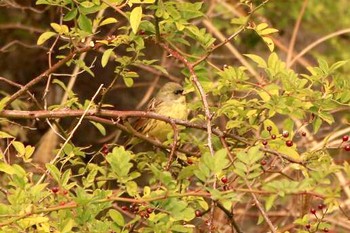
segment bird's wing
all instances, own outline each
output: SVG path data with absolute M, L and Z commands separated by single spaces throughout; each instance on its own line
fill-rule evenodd
M 138 118 L 132 125 L 132 127 L 137 131 L 141 133 L 145 133 L 146 134 L 148 132 L 143 132 L 148 124 L 149 127 L 149 121 L 152 119 L 146 118 Z M 149 103 L 146 109 L 147 112 L 155 112 L 157 107 L 160 103 L 156 98 L 153 98 Z M 128 148 L 129 148 L 134 145 L 131 144 L 138 144 L 139 142 L 137 138 L 133 137 L 132 137 L 125 143 L 125 147 Z

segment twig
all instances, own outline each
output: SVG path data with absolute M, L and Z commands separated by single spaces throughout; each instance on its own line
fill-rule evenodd
M 243 233 L 234 218 L 234 214 L 225 208 L 222 204 L 218 203 L 217 202 L 217 206 L 226 214 L 229 219 L 232 226 L 235 230 L 238 233 Z
M 272 233 L 277 233 L 275 226 L 272 223 L 267 214 L 263 208 L 262 204 L 259 201 L 255 194 L 251 192 L 251 194 L 253 198 L 254 202 L 262 215 L 269 227 Z M 250 183 L 249 185 L 249 181 L 245 179 L 245 182 L 249 190 L 251 190 L 252 189 Z
M 44 79 L 48 77 L 48 75 L 55 71 L 75 56 L 75 55 L 86 52 L 92 49 L 96 49 L 102 45 L 100 44 L 96 44 L 95 47 L 85 47 L 74 51 L 69 54 L 64 58 L 56 63 L 50 68 L 46 70 L 38 76 L 33 79 L 25 85 L 23 86 L 24 87 L 12 95 L 6 103 L 5 108 L 7 107 L 15 100 L 20 96 L 26 92 L 33 86 Z
M 166 164 L 165 170 L 167 171 L 169 170 L 175 154 L 177 147 L 179 134 L 179 130 L 177 128 L 176 124 L 173 122 L 171 122 L 171 125 L 173 129 L 173 140 L 171 151 L 169 156 L 167 166 Z
M 185 120 L 173 119 L 167 116 L 161 115 L 153 112 L 141 111 L 127 111 L 109 110 L 105 110 L 97 111 L 96 109 L 88 110 L 86 114 L 89 116 L 93 116 L 110 117 L 116 119 L 132 117 L 139 117 L 150 118 L 163 121 L 169 123 L 172 121 L 177 124 L 185 126 L 190 128 L 194 128 L 203 130 L 207 130 L 207 124 L 202 124 L 192 123 Z M 64 110 L 58 110 L 50 111 L 42 110 L 32 111 L 10 110 L 4 110 L 0 111 L 0 116 L 3 117 L 17 119 L 35 119 L 56 118 L 77 117 L 81 117 L 85 110 L 74 110 L 66 109 Z M 232 133 L 224 132 L 217 128 L 211 128 L 212 133 L 219 137 L 225 136 L 225 137 L 234 139 L 243 143 L 249 145 L 249 142 L 242 138 Z
M 103 84 L 102 83 L 94 95 L 91 99 L 86 109 L 83 114 L 80 118 L 76 125 L 73 129 L 68 137 L 63 144 L 60 149 L 57 153 L 55 157 L 50 161 L 50 164 L 54 164 L 60 156 L 60 155 L 64 148 L 68 143 L 71 139 L 78 128 L 81 124 L 82 120 L 84 119 L 87 114 L 87 113 L 91 107 L 92 104 L 94 100 L 99 93 L 101 89 L 103 86 Z M 38 185 L 39 184 L 43 182 L 46 176 L 49 172 L 48 169 L 41 177 L 36 184 Z
M 7 83 L 13 86 L 20 88 L 20 89 L 23 88 L 23 85 L 16 83 L 3 77 L 0 77 L 0 81 L 6 82 Z M 41 109 L 42 109 L 41 105 L 40 104 L 31 92 L 27 91 L 26 92 L 34 102 L 40 110 Z
M 308 3 L 308 0 L 304 0 L 302 7 L 297 19 L 296 23 L 294 27 L 292 36 L 290 42 L 288 52 L 287 54 L 286 65 L 289 69 L 290 65 L 289 65 L 292 58 L 294 47 L 296 39 L 300 26 L 301 21 Z
M 310 45 L 305 48 L 293 58 L 289 65 L 290 66 L 292 66 L 297 60 L 308 52 L 315 47 L 325 41 L 334 37 L 338 36 L 342 34 L 350 33 L 350 28 L 345 29 L 341 30 L 340 30 L 327 35 L 323 37 L 322 37 L 314 42 L 310 44 Z

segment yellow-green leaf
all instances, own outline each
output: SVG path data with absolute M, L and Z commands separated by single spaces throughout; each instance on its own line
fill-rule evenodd
M 25 146 L 23 145 L 24 144 L 18 141 L 14 141 L 12 144 L 20 156 L 23 156 L 25 153 Z
M 108 18 L 103 20 L 99 25 L 100 26 L 101 26 L 114 23 L 119 22 L 114 18 L 110 17 Z
M 269 49 L 272 53 L 274 50 L 274 44 L 272 39 L 268 37 L 262 37 L 262 38 L 267 46 L 268 46 Z
M 54 32 L 44 32 L 44 33 L 40 35 L 37 41 L 37 45 L 41 45 L 46 41 L 52 37 L 56 35 L 56 33 Z
M 13 136 L 5 132 L 1 131 L 0 132 L 0 138 L 15 138 Z
M 67 26 L 65 25 L 60 25 L 56 23 L 52 23 L 50 24 L 53 29 L 58 33 L 61 34 L 65 34 L 69 32 L 69 30 Z
M 107 64 L 109 60 L 109 58 L 113 52 L 113 49 L 107 49 L 103 54 L 101 59 L 101 63 L 102 67 L 105 67 Z
M 136 34 L 138 30 L 141 20 L 142 16 L 142 9 L 139 5 L 138 7 L 136 7 L 131 11 L 130 18 L 130 22 L 133 33 Z

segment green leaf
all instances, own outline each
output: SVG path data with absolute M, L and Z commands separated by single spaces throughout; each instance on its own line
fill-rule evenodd
M 10 98 L 11 97 L 7 96 L 3 98 L 0 100 L 0 111 L 3 110 L 3 109 Z
M 130 181 L 126 183 L 126 185 L 127 193 L 131 196 L 136 196 L 138 193 L 138 188 L 137 183 L 133 181 Z
M 155 3 L 155 0 L 129 0 L 128 3 L 137 4 L 150 4 Z
M 248 57 L 256 63 L 258 64 L 258 67 L 263 68 L 267 68 L 267 64 L 264 59 L 259 56 L 258 56 L 254 54 L 244 54 L 244 56 Z
M 64 225 L 64 228 L 59 232 L 63 233 L 67 233 L 72 232 L 72 229 L 75 224 L 74 220 L 72 218 L 68 218 L 67 220 L 66 218 L 66 221 Z
M 122 214 L 116 210 L 112 209 L 111 208 L 108 212 L 109 215 L 113 221 L 114 222 L 119 226 L 123 227 L 125 224 L 125 222 Z
M 64 16 L 63 20 L 65 21 L 69 21 L 75 19 L 76 15 L 77 16 L 78 11 L 75 7 L 74 9 L 70 11 Z
M 131 78 L 123 78 L 124 82 L 127 87 L 129 87 L 133 86 L 134 82 L 135 81 Z
M 111 165 L 112 171 L 120 178 L 127 178 L 129 173 L 132 166 L 132 163 L 130 163 L 131 157 L 132 156 L 130 151 L 125 151 L 124 147 L 114 147 L 111 153 L 107 154 L 106 158 L 107 162 Z M 121 182 L 123 181 L 122 179 Z
M 111 55 L 113 54 L 113 49 L 107 49 L 103 54 L 101 59 L 101 63 L 102 67 L 105 67 L 107 64 Z
M 130 17 L 130 23 L 133 33 L 136 34 L 138 30 L 141 21 L 142 15 L 142 7 L 138 6 L 139 7 L 135 7 L 131 12 Z
M 96 5 L 89 1 L 85 1 L 81 3 L 80 4 L 80 5 L 86 8 L 90 8 Z
M 90 19 L 85 15 L 84 14 L 80 14 L 80 15 L 78 19 L 78 24 L 80 28 L 84 31 L 89 32 L 87 33 L 92 33 L 92 24 Z
M 41 45 L 46 41 L 52 37 L 58 34 L 54 32 L 45 32 L 43 33 L 42 33 L 39 37 L 37 41 L 37 45 Z
M 47 169 L 50 173 L 51 176 L 58 182 L 60 182 L 60 178 L 61 174 L 57 167 L 55 165 L 48 163 L 46 164 L 45 165 Z
M 106 129 L 105 128 L 101 123 L 90 121 L 90 123 L 91 123 L 98 129 L 100 133 L 104 136 L 106 135 Z
M 277 150 L 284 155 L 288 156 L 287 157 L 292 159 L 296 161 L 301 161 L 301 159 L 299 153 L 295 150 L 297 149 L 290 147 L 285 146 L 287 145 L 283 145 Z

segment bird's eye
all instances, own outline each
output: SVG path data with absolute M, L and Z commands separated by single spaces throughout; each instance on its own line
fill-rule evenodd
M 176 95 L 182 94 L 184 90 L 182 89 L 177 89 L 179 90 L 175 90 L 174 93 Z

